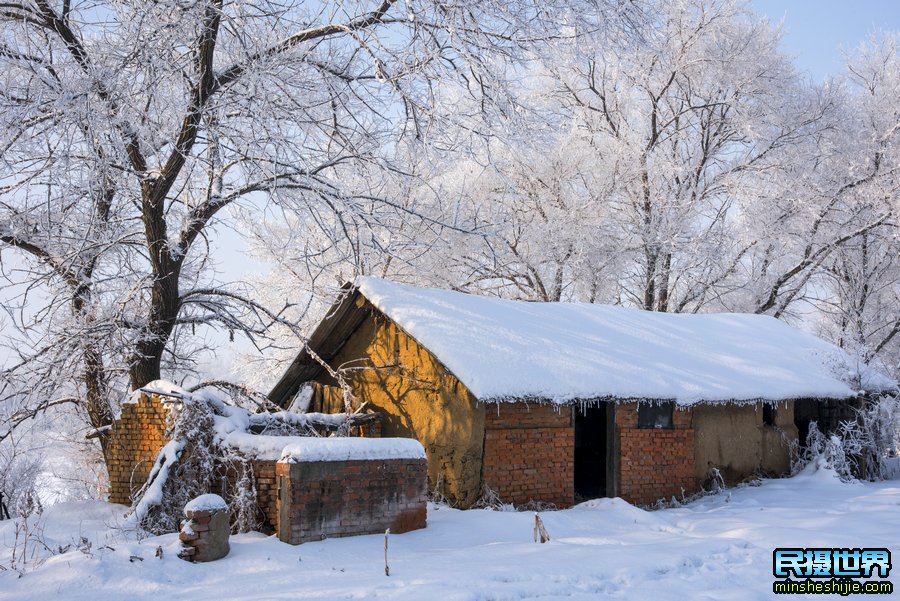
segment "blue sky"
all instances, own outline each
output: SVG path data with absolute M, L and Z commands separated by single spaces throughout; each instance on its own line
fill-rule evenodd
M 807 71 L 815 81 L 821 81 L 829 75 L 837 74 L 842 68 L 841 47 L 851 50 L 875 30 L 900 30 L 900 0 L 751 0 L 751 4 L 759 13 L 767 15 L 774 24 L 784 20 L 783 49 L 796 57 L 796 64 L 802 70 Z

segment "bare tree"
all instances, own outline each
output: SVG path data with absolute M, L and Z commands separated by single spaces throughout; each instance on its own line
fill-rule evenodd
M 894 114 L 896 48 L 888 44 L 856 61 L 848 84 L 811 85 L 795 72 L 778 48 L 779 32 L 736 0 L 647 3 L 645 14 L 652 24 L 641 35 L 567 47 L 544 58 L 540 82 L 533 86 L 541 119 L 533 120 L 530 132 L 493 151 L 469 193 L 479 211 L 493 205 L 493 231 L 481 251 L 465 256 L 462 282 L 499 293 L 538 300 L 566 299 L 622 303 L 650 310 L 679 312 L 724 309 L 782 315 L 815 296 L 832 253 L 877 228 L 892 227 L 896 162 L 892 155 L 898 131 Z
M 596 290 L 613 288 L 607 279 L 616 277 L 614 240 L 610 233 L 611 218 L 600 200 L 616 179 L 615 173 L 595 174 L 594 157 L 562 121 L 556 130 L 531 121 L 513 134 L 493 143 L 477 157 L 460 161 L 436 179 L 437 184 L 449 196 L 460 196 L 465 199 L 464 212 L 482 236 L 454 240 L 455 253 L 449 253 L 446 274 L 455 287 L 511 298 L 548 302 L 567 300 L 608 300 L 597 297 Z
M 815 108 L 804 116 L 784 110 L 784 98 L 799 93 L 788 60 L 778 51 L 778 35 L 769 24 L 749 13 L 741 2 L 723 1 L 662 3 L 656 14 L 657 30 L 649 32 L 645 42 L 636 48 L 596 49 L 577 61 L 574 69 L 560 70 L 558 78 L 571 104 L 588 126 L 589 142 L 602 162 L 616 164 L 622 175 L 619 188 L 606 200 L 616 218 L 621 249 L 632 257 L 632 267 L 623 271 L 620 283 L 625 301 L 652 311 L 695 311 L 720 295 L 747 251 L 734 243 L 734 206 L 744 174 L 770 167 L 773 156 L 796 139 L 806 125 L 821 115 Z

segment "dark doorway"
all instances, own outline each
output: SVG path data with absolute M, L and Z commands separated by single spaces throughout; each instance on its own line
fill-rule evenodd
M 798 438 L 801 451 L 807 449 L 807 439 L 811 422 L 819 422 L 818 402 L 814 400 L 799 400 L 794 402 L 794 422 L 798 430 Z
M 574 422 L 574 483 L 576 502 L 606 496 L 607 492 L 607 403 L 599 403 L 593 406 L 576 407 Z
M 798 433 L 801 450 L 805 450 L 807 446 L 807 440 L 811 423 L 815 421 L 818 431 L 827 436 L 837 431 L 843 421 L 852 421 L 856 419 L 857 402 L 849 399 L 802 399 L 794 402 L 794 422 L 798 429 Z

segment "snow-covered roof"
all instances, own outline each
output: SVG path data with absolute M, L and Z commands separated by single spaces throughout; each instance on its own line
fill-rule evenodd
M 537 303 L 499 299 L 439 289 L 420 288 L 365 276 L 355 283 L 361 293 L 375 306 L 432 353 L 480 400 L 547 399 L 557 403 L 604 398 L 674 400 L 683 406 L 697 402 L 772 400 L 853 397 L 862 389 L 867 391 L 894 390 L 897 383 L 854 359 L 838 347 L 769 316 L 746 314 L 666 314 L 606 305 L 571 303 Z

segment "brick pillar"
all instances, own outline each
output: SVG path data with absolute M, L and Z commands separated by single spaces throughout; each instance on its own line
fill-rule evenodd
M 141 393 L 137 402 L 123 404 L 120 418 L 114 421 L 109 432 L 109 442 L 108 463 L 110 488 L 109 495 L 109 502 L 131 505 L 132 495 L 144 484 L 148 477 L 158 452 L 167 441 L 166 436 L 168 427 L 169 409 L 158 396 Z

